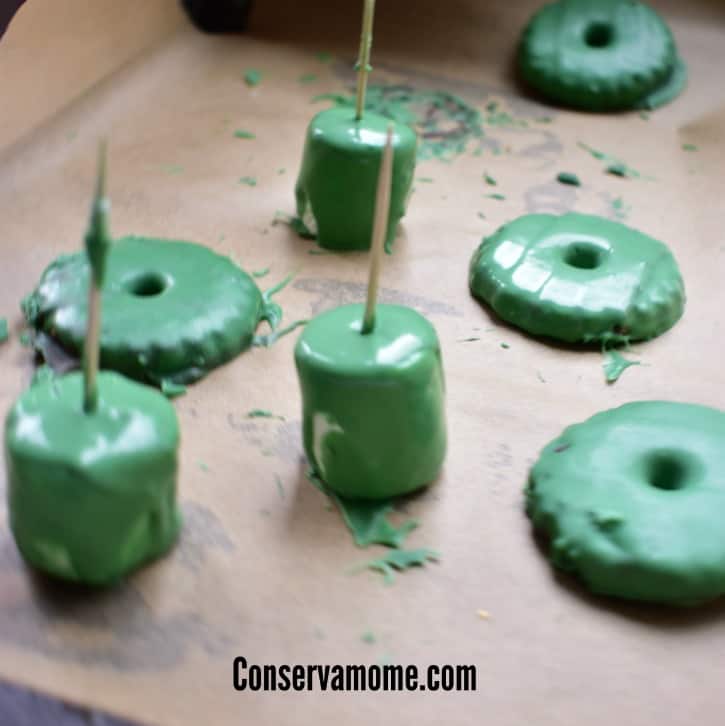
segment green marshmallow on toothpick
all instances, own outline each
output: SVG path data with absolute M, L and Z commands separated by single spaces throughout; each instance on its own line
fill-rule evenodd
M 408 307 L 376 303 L 378 283 L 390 193 L 393 149 L 391 128 L 380 170 L 367 301 L 366 305 L 346 305 L 323 313 L 309 322 L 296 344 L 295 359 L 302 392 L 304 448 L 313 470 L 329 489 L 345 497 L 360 499 L 379 499 L 408 493 L 431 483 L 440 472 L 446 452 L 446 432 L 444 402 L 444 379 L 439 342 L 435 329 L 428 320 Z
M 295 191 L 298 217 L 310 236 L 316 237 L 320 247 L 339 250 L 363 250 L 369 248 L 372 235 L 378 168 L 383 151 L 389 119 L 364 109 L 371 48 L 374 0 L 365 0 L 360 52 L 357 68 L 358 74 L 356 109 L 334 108 L 317 113 L 308 126 L 302 164 Z M 386 249 L 390 250 L 400 221 L 404 216 L 414 177 L 417 141 L 416 133 L 405 124 L 395 123 L 393 136 L 394 158 L 390 202 L 385 235 Z
M 115 582 L 145 562 L 165 553 L 177 538 L 181 522 L 176 502 L 177 457 L 180 430 L 174 409 L 164 396 L 148 387 L 133 382 L 114 372 L 98 372 L 98 333 L 100 326 L 100 291 L 110 239 L 107 222 L 109 205 L 104 193 L 104 152 L 101 148 L 98 181 L 86 243 L 91 268 L 88 324 L 83 371 L 60 377 L 43 377 L 22 394 L 8 413 L 5 425 L 5 445 L 8 486 L 7 490 L 10 525 L 19 551 L 30 565 L 53 576 L 90 585 L 106 585 Z

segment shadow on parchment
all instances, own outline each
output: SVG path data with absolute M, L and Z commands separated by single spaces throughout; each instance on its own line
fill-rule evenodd
M 0 590 L 5 594 L 0 612 L 0 641 L 38 653 L 54 661 L 105 667 L 121 671 L 139 672 L 165 670 L 181 662 L 189 649 L 199 648 L 209 654 L 225 652 L 233 647 L 231 639 L 203 620 L 198 613 L 184 609 L 184 603 L 180 603 L 180 611 L 168 614 L 156 612 L 146 601 L 132 578 L 106 588 L 91 588 L 51 578 L 27 566 L 21 558 L 8 531 L 0 537 Z M 185 502 L 183 508 L 185 523 L 179 543 L 161 562 L 162 567 L 182 567 L 191 578 L 203 570 L 204 559 L 210 547 L 231 551 L 233 546 L 213 512 L 195 502 Z M 71 636 L 64 633 L 64 627 L 70 628 Z M 144 570 L 141 575 L 150 576 L 152 572 Z

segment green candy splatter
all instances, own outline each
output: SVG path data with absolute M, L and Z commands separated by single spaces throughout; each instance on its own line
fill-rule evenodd
M 316 59 L 321 63 L 326 64 L 331 62 L 333 58 L 332 54 L 326 51 L 320 51 L 315 54 Z
M 582 142 L 578 142 L 578 146 L 589 153 L 592 157 L 607 164 L 605 171 L 608 173 L 623 177 L 636 178 L 640 178 L 641 174 L 621 160 L 604 152 L 597 150 Z
M 9 337 L 9 333 L 8 322 L 6 318 L 0 318 L 0 343 L 3 343 L 7 341 Z
M 245 185 L 252 187 L 258 186 L 256 177 L 246 176 L 239 179 L 239 183 Z
M 270 418 L 277 419 L 283 421 L 285 420 L 285 418 L 274 414 L 270 411 L 261 409 L 253 409 L 246 414 L 247 418 Z
M 306 324 L 308 320 L 299 320 L 292 323 L 284 328 L 275 330 L 269 334 L 261 335 L 255 335 L 253 339 L 253 345 L 257 347 L 269 347 L 283 337 L 301 326 Z
M 373 644 L 376 642 L 376 638 L 375 634 L 371 631 L 365 631 L 361 636 L 362 642 L 369 644 Z
M 246 130 L 239 129 L 234 132 L 234 137 L 241 139 L 255 139 L 256 137 L 254 133 Z
M 285 500 L 285 491 L 284 486 L 280 477 L 275 474 L 275 481 L 280 499 Z
M 497 186 L 497 181 L 492 176 L 487 173 L 484 173 L 483 177 L 486 184 L 493 186 Z
M 162 166 L 162 170 L 166 173 L 170 175 L 177 175 L 183 172 L 184 168 L 183 166 L 174 164 L 167 164 Z
M 603 367 L 607 383 L 612 384 L 616 382 L 627 368 L 634 366 L 641 365 L 640 361 L 634 361 L 626 359 L 616 350 L 605 351 L 605 360 Z
M 318 80 L 318 76 L 313 73 L 308 73 L 298 76 L 298 82 L 302 84 L 309 84 L 314 82 Z
M 506 196 L 502 194 L 498 193 L 494 193 L 490 194 L 484 195 L 487 199 L 488 198 L 501 201 L 506 199 Z
M 259 85 L 261 81 L 262 77 L 261 71 L 254 69 L 249 69 L 245 71 L 244 78 L 246 84 L 250 87 L 255 87 Z
M 565 171 L 558 174 L 556 178 L 560 183 L 573 186 L 582 186 L 579 177 L 574 173 Z
M 424 566 L 427 562 L 440 560 L 440 554 L 427 548 L 420 548 L 412 550 L 392 550 L 382 557 L 373 559 L 353 568 L 350 572 L 358 572 L 366 569 L 379 572 L 383 575 L 383 580 L 386 585 L 394 584 L 396 572 L 402 572 L 413 567 Z
M 684 143 L 681 147 L 683 151 L 693 152 L 698 151 L 698 146 L 694 144 L 690 143 Z
M 261 270 L 255 271 L 252 272 L 252 276 L 255 278 L 261 278 L 265 276 L 270 272 L 270 268 L 266 267 Z
M 615 217 L 620 220 L 626 219 L 627 215 L 631 208 L 631 207 L 625 204 L 621 197 L 616 197 L 618 198 L 613 199 L 611 203 L 614 213 Z

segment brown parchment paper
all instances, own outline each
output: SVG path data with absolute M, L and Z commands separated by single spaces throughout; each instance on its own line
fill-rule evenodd
M 208 376 L 175 402 L 182 428 L 180 495 L 186 519 L 182 540 L 172 554 L 113 591 L 90 594 L 55 587 L 29 573 L 18 557 L 3 514 L 0 530 L 0 676 L 141 721 L 166 726 L 335 723 L 625 725 L 720 724 L 725 703 L 720 660 L 725 629 L 723 605 L 676 612 L 591 598 L 568 579 L 556 579 L 533 540 L 522 507 L 522 489 L 536 453 L 566 425 L 630 400 L 664 398 L 723 406 L 723 171 L 725 167 L 725 8 L 718 2 L 655 2 L 671 23 L 690 70 L 690 87 L 679 100 L 645 120 L 635 113 L 606 117 L 554 110 L 527 99 L 514 82 L 509 63 L 519 30 L 537 2 L 401 1 L 378 3 L 373 82 L 405 82 L 422 89 L 452 90 L 479 108 L 494 99 L 529 127 L 484 129 L 506 152 L 420 163 L 417 175 L 434 181 L 418 184 L 393 255 L 385 259 L 381 298 L 405 302 L 430 317 L 441 337 L 448 383 L 449 455 L 440 481 L 406 507 L 421 523 L 408 543 L 440 550 L 441 563 L 406 573 L 388 588 L 373 573 L 347 574 L 348 567 L 383 550 L 357 550 L 338 515 L 305 479 L 299 434 L 300 401 L 292 360 L 293 334 L 268 349 L 254 349 Z M 0 45 L 0 220 L 0 314 L 10 317 L 12 339 L 0 348 L 0 405 L 5 411 L 32 377 L 31 353 L 18 342 L 22 324 L 18 303 L 54 256 L 79 249 L 87 215 L 98 136 L 109 136 L 113 231 L 195 240 L 234 257 L 246 270 L 272 269 L 259 283 L 266 288 L 293 271 L 293 282 L 278 296 L 289 322 L 342 303 L 361 300 L 367 271 L 366 255 L 311 255 L 314 244 L 300 240 L 285 226 L 271 224 L 277 210 L 292 212 L 292 191 L 314 94 L 345 91 L 357 47 L 359 2 L 258 0 L 248 35 L 231 37 L 205 36 L 190 27 L 172 1 L 28 0 Z M 670 243 L 682 267 L 689 296 L 685 317 L 670 333 L 633 349 L 642 366 L 627 370 L 615 386 L 604 385 L 601 355 L 536 342 L 493 319 L 467 294 L 467 260 L 482 236 L 522 212 L 574 210 L 609 215 L 620 196 L 627 208 L 626 222 Z M 232 687 L 232 659 L 240 654 L 251 663 L 473 663 L 479 667 L 476 693 L 236 693 Z M 619 157 L 651 179 L 619 179 L 603 173 L 603 165 L 576 146 L 580 141 Z M 560 170 L 575 171 L 584 183 L 578 190 L 553 181 Z M 262 83 L 250 90 L 241 78 L 248 67 L 263 71 Z M 268 409 L 286 420 L 246 418 L 254 408 Z M 234 129 L 252 130 L 256 140 L 234 139 Z M 483 184 L 484 170 L 499 181 L 495 190 Z M 333 53 L 332 64 L 320 63 L 317 51 Z M 238 183 L 246 175 L 258 179 L 255 188 Z M 483 197 L 494 190 L 507 196 L 502 202 Z M 312 84 L 297 81 L 306 72 L 319 76 Z

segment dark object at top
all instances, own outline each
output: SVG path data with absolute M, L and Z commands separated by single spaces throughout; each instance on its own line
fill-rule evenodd
M 193 22 L 200 30 L 210 33 L 240 32 L 246 29 L 249 14 L 252 4 L 252 0 L 181 0 L 184 7 Z

